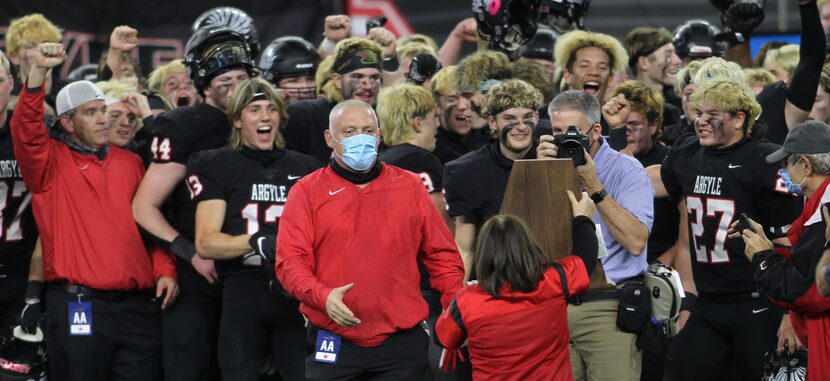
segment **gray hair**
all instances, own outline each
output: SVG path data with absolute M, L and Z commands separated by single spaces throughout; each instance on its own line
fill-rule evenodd
M 556 112 L 568 110 L 576 111 L 584 115 L 590 125 L 594 125 L 600 123 L 601 117 L 601 108 L 599 103 L 595 97 L 583 91 L 575 90 L 568 90 L 557 95 L 551 102 L 548 107 L 548 111 L 551 116 Z
M 345 109 L 352 107 L 356 107 L 365 109 L 369 111 L 375 122 L 375 125 L 379 127 L 378 118 L 375 111 L 372 106 L 367 103 L 357 99 L 350 99 L 338 103 L 331 111 L 329 117 L 329 130 L 332 134 L 334 133 L 333 128 L 334 123 L 340 116 Z
M 826 153 L 810 154 L 795 154 L 791 155 L 788 159 L 792 165 L 793 164 L 803 157 L 808 158 L 812 164 L 813 170 L 817 173 L 821 175 L 830 175 L 830 152 Z

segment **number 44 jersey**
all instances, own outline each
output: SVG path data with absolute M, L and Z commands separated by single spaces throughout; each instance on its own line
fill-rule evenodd
M 685 200 L 688 217 L 690 254 L 695 284 L 700 293 L 732 294 L 753 292 L 757 290 L 753 277 L 753 268 L 744 253 L 745 245 L 741 238 L 730 239 L 727 235 L 728 227 L 744 213 L 763 226 L 765 235 L 771 239 L 785 236 L 789 226 L 800 214 L 803 203 L 802 199 L 790 193 L 779 175 L 780 163 L 766 163 L 765 156 L 776 150 L 779 146 L 763 141 L 751 141 L 746 138 L 726 148 L 701 147 L 698 140 L 694 135 L 677 143 L 663 163 L 661 170 L 662 181 L 671 197 L 678 201 Z

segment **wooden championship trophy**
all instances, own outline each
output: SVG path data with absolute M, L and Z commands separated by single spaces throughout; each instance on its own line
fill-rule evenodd
M 572 224 L 573 214 L 566 190 L 571 190 L 579 201 L 581 193 L 571 159 L 549 159 L 547 160 L 516 160 L 513 165 L 501 208 L 500 213 L 512 215 L 522 219 L 529 228 L 534 238 L 551 260 L 559 259 L 571 254 L 572 248 Z M 601 262 L 599 262 L 591 275 L 590 289 L 614 287 L 607 282 Z

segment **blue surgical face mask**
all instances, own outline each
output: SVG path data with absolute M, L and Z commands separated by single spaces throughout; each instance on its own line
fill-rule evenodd
M 370 168 L 375 162 L 377 155 L 377 137 L 366 134 L 358 134 L 345 138 L 341 141 L 337 140 L 332 133 L 332 138 L 343 146 L 343 156 L 338 155 L 334 150 L 335 155 L 341 158 L 346 165 L 354 170 L 361 172 Z
M 791 179 L 789 172 L 785 168 L 779 169 L 779 173 L 783 182 L 787 188 L 789 192 L 799 196 L 804 196 L 802 185 L 806 179 L 806 175 L 799 184 L 794 184 Z M 798 162 L 792 166 L 794 169 Z

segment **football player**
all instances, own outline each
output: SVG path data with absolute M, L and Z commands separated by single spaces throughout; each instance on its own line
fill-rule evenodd
M 763 372 L 761 362 L 764 353 L 775 346 L 777 329 L 782 321 L 782 311 L 777 308 L 758 290 L 753 277 L 753 268 L 744 254 L 743 240 L 726 238 L 728 227 L 744 213 L 763 226 L 766 234 L 782 243 L 787 227 L 800 214 L 801 200 L 791 194 L 778 174 L 778 164 L 766 164 L 763 157 L 777 149 L 775 145 L 762 141 L 755 120 L 761 110 L 748 86 L 726 78 L 715 78 L 697 86 L 691 100 L 697 114 L 696 135 L 686 135 L 678 141 L 662 165 L 661 177 L 667 191 L 688 214 L 689 250 L 694 282 L 698 294 L 696 305 L 691 307 L 691 314 L 673 343 L 669 355 L 668 373 L 678 380 L 720 379 L 732 364 L 736 370 L 738 379 L 759 379 Z
M 289 189 L 298 179 L 321 167 L 315 158 L 285 149 L 279 126 L 287 117 L 285 105 L 275 89 L 264 79 L 252 79 L 239 85 L 230 99 L 227 112 L 233 126 L 229 147 L 199 152 L 189 160 L 187 181 L 193 199 L 198 202 L 196 213 L 196 247 L 199 255 L 215 261 L 218 275 L 223 284 L 223 304 L 218 346 L 219 362 L 224 380 L 257 380 L 266 355 L 272 353 L 283 380 L 303 379 L 305 355 L 303 348 L 305 332 L 296 301 L 287 297 L 275 277 L 274 268 L 277 227 Z

